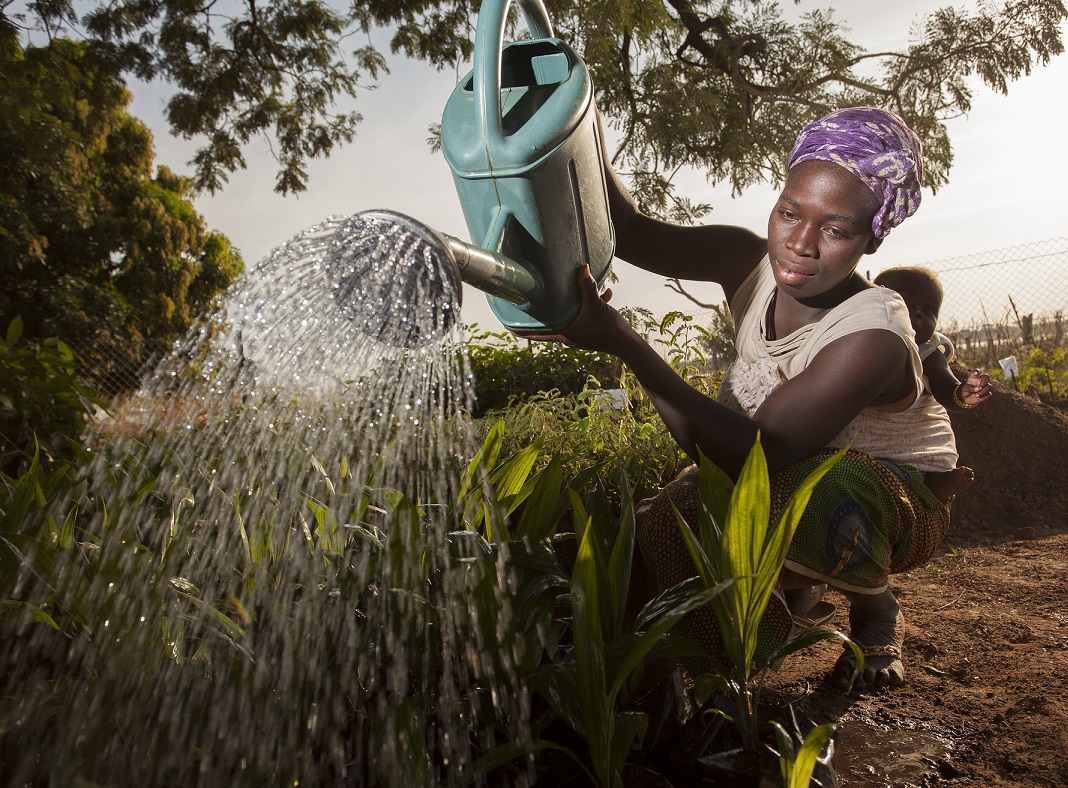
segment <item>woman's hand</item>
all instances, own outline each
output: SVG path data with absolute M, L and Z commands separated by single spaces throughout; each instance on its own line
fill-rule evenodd
M 620 346 L 620 340 L 632 330 L 624 318 L 608 304 L 613 295 L 610 288 L 599 295 L 596 282 L 586 264 L 576 271 L 576 282 L 580 298 L 580 309 L 575 319 L 564 328 L 555 333 L 518 333 L 521 338 L 537 341 L 557 341 L 573 347 L 594 351 L 614 354 Z

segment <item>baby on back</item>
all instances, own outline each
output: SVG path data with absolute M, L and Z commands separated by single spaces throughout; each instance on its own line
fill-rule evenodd
M 923 367 L 924 391 L 909 410 L 920 420 L 948 420 L 948 410 L 959 411 L 973 408 L 991 398 L 990 378 L 977 369 L 971 370 L 966 380 L 959 380 L 948 365 L 954 351 L 952 342 L 936 330 L 943 297 L 942 285 L 934 272 L 922 267 L 898 267 L 885 270 L 874 278 L 874 283 L 895 291 L 901 296 L 908 308 Z M 926 484 L 939 499 L 948 502 L 974 481 L 974 473 L 970 467 L 958 466 L 951 469 L 925 471 L 924 478 Z M 953 453 L 957 448 L 950 428 L 947 439 L 954 442 Z

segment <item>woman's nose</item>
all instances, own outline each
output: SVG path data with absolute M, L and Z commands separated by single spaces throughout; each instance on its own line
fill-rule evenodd
M 791 230 L 786 240 L 786 248 L 798 256 L 811 257 L 818 257 L 818 228 L 803 222 L 798 222 Z

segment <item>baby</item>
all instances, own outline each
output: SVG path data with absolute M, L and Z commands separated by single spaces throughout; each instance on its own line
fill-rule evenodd
M 909 410 L 926 419 L 948 419 L 947 409 L 956 411 L 974 408 L 992 396 L 989 376 L 973 369 L 962 383 L 948 366 L 954 350 L 950 340 L 935 330 L 943 298 L 943 289 L 935 273 L 923 267 L 898 267 L 885 270 L 874 278 L 874 282 L 897 292 L 908 307 L 923 368 L 924 391 Z M 971 468 L 959 466 L 950 470 L 924 472 L 925 482 L 938 499 L 948 502 L 974 481 L 974 473 Z

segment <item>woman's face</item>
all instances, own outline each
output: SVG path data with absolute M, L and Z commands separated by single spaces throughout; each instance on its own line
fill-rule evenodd
M 879 244 L 871 229 L 871 222 L 879 206 L 876 198 L 863 182 L 843 168 L 828 161 L 804 161 L 792 169 L 769 219 L 768 233 L 769 253 L 776 281 L 781 291 L 801 301 L 829 294 L 833 296 L 836 289 L 851 278 L 863 254 L 875 252 Z

